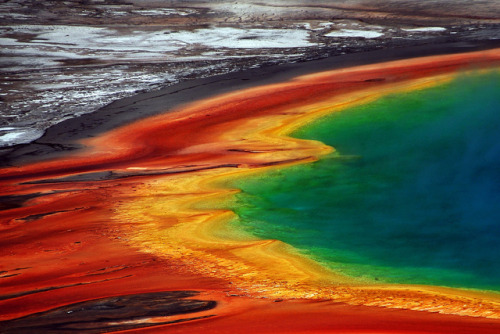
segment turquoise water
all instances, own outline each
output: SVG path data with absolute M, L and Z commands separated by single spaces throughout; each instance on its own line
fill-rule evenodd
M 330 115 L 295 132 L 294 137 L 318 140 L 336 148 L 336 152 L 314 163 L 278 169 L 234 182 L 233 186 L 242 189 L 231 209 L 241 217 L 233 224 L 261 238 L 282 240 L 298 248 L 304 253 L 322 263 L 352 276 L 395 283 L 427 284 L 500 290 L 500 74 L 463 76 L 449 84 L 428 89 L 384 97 L 375 102 Z

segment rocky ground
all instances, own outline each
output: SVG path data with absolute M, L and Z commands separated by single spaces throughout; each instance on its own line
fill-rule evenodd
M 68 118 L 91 112 L 117 99 L 144 91 L 154 90 L 186 80 L 242 70 L 248 68 L 303 61 L 369 50 L 459 41 L 470 42 L 489 40 L 500 40 L 500 3 L 496 0 L 473 1 L 457 0 L 416 1 L 404 0 L 374 1 L 367 0 L 341 1 L 278 0 L 262 2 L 250 0 L 229 1 L 81 0 L 60 1 L 56 0 L 0 0 L 0 147 L 30 142 L 41 136 L 48 127 Z

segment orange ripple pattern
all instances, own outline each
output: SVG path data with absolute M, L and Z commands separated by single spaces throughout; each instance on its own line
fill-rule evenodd
M 499 333 L 500 322 L 494 319 L 467 317 L 364 306 L 355 306 L 327 301 L 286 300 L 276 304 L 272 299 L 234 296 L 237 290 L 224 275 L 209 275 L 203 271 L 190 268 L 189 262 L 142 249 L 147 241 L 131 242 L 124 231 L 142 228 L 132 222 L 116 220 L 125 217 L 121 208 L 147 194 L 139 190 L 159 179 L 167 181 L 181 176 L 202 175 L 221 170 L 231 173 L 271 166 L 310 161 L 332 149 L 320 143 L 283 137 L 292 129 L 314 118 L 353 103 L 363 103 L 395 90 L 414 89 L 447 79 L 449 74 L 474 68 L 498 66 L 500 62 L 500 50 L 422 58 L 330 71 L 299 77 L 287 82 L 248 89 L 193 103 L 166 114 L 146 119 L 85 141 L 86 149 L 58 159 L 0 170 L 1 195 L 5 200 L 0 213 L 1 266 L 0 283 L 0 320 L 19 318 L 65 305 L 100 298 L 147 292 L 178 290 L 201 290 L 203 298 L 219 301 L 217 308 L 209 312 L 212 318 L 140 329 L 145 332 L 179 331 L 194 332 L 198 331 L 244 333 L 265 332 L 420 333 Z M 484 300 L 490 313 L 500 310 L 498 301 Z M 223 256 L 223 250 L 217 249 L 214 254 Z M 475 296 L 476 305 L 482 301 Z M 395 292 L 389 291 L 384 298 Z

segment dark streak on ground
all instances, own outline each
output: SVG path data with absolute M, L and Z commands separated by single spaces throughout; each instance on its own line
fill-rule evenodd
M 119 296 L 99 299 L 68 305 L 44 312 L 8 321 L 0 322 L 1 332 L 6 334 L 39 333 L 79 333 L 84 334 L 103 333 L 162 325 L 195 320 L 215 316 L 213 315 L 195 317 L 191 314 L 216 308 L 217 302 L 208 300 L 185 299 L 199 295 L 194 291 L 171 291 Z M 169 319 L 164 317 L 174 316 L 191 315 L 184 318 Z
M 125 173 L 121 172 L 113 172 L 109 171 L 103 172 L 94 172 L 81 174 L 60 178 L 45 179 L 41 180 L 26 182 L 21 184 L 45 184 L 73 182 L 91 182 L 109 180 L 116 180 L 125 178 L 146 176 L 157 175 L 156 176 L 177 174 L 221 168 L 238 168 L 239 164 L 219 164 L 221 165 L 196 166 L 192 168 L 181 168 L 173 170 L 157 170 Z M 0 180 L 2 180 L 1 176 Z
M 71 287 L 91 284 L 100 283 L 114 280 L 126 278 L 133 276 L 131 275 L 127 275 L 125 276 L 107 279 L 96 281 L 86 282 L 82 282 L 78 283 L 59 286 L 55 286 L 42 288 L 34 290 L 27 291 L 23 291 L 18 293 L 13 293 L 5 295 L 0 295 L 0 301 L 5 300 L 22 297 L 28 295 L 44 292 L 48 291 L 61 289 Z
M 44 194 L 38 193 L 33 193 L 35 194 L 17 195 L 12 195 L 0 196 L 0 211 L 5 210 L 15 209 L 18 208 L 23 207 L 26 202 L 32 199 L 40 196 Z
M 54 211 L 38 214 L 30 215 L 25 217 L 19 218 L 16 220 L 21 220 L 26 222 L 30 222 L 43 218 L 43 217 L 51 215 L 60 213 L 71 212 L 81 210 L 85 208 L 81 207 L 78 207 L 80 208 L 76 208 L 69 210 L 64 210 Z

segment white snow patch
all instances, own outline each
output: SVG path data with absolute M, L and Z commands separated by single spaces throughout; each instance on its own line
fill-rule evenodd
M 201 47 L 218 49 L 223 48 L 236 49 L 283 48 L 306 47 L 315 45 L 308 41 L 309 32 L 305 30 L 281 29 L 245 29 L 226 27 L 216 27 L 187 31 L 174 31 L 168 30 L 152 31 L 137 30 L 122 32 L 107 28 L 79 26 L 41 26 L 19 25 L 11 28 L 16 32 L 20 32 L 38 34 L 31 42 L 21 42 L 9 37 L 0 38 L 0 45 L 6 47 L 2 52 L 17 56 L 24 55 L 30 57 L 22 61 L 23 64 L 32 62 L 36 64 L 47 61 L 49 67 L 56 58 L 79 58 L 96 57 L 102 59 L 135 59 L 139 60 L 164 59 L 167 53 L 177 52 L 185 47 Z
M 446 31 L 447 29 L 443 27 L 422 27 L 420 28 L 407 28 L 401 29 L 408 32 L 439 32 Z
M 358 30 L 346 29 L 342 29 L 339 31 L 333 31 L 327 34 L 324 35 L 327 37 L 344 37 L 346 38 L 351 37 L 372 38 L 377 38 L 383 36 L 383 33 L 374 31 Z
M 29 15 L 18 13 L 9 12 L 5 12 L 1 14 L 3 17 L 7 17 L 15 19 L 32 19 L 36 17 L 33 15 Z
M 44 133 L 42 130 L 29 128 L 22 129 L 14 128 L 9 127 L 9 128 L 2 128 L 0 131 L 4 132 L 4 130 L 9 132 L 0 135 L 0 146 L 5 147 L 3 146 L 8 146 L 25 143 L 28 143 L 41 137 Z M 9 129 L 5 130 L 4 129 Z
M 304 23 L 300 25 L 298 25 L 299 28 L 303 28 L 307 30 L 312 30 L 311 24 L 309 23 Z
M 146 16 L 157 16 L 166 15 L 164 16 L 172 15 L 176 15 L 185 16 L 196 13 L 196 11 L 191 9 L 185 9 L 181 10 L 172 8 L 156 8 L 154 9 L 150 9 L 134 10 L 135 13 Z
M 302 30 L 280 29 L 243 29 L 228 27 L 222 27 L 220 28 L 211 28 L 192 31 L 180 31 L 169 34 L 170 38 L 179 42 L 189 44 L 198 44 L 213 48 L 244 48 L 248 49 L 263 48 L 282 48 L 305 47 L 314 45 L 307 40 L 309 35 L 308 31 Z

